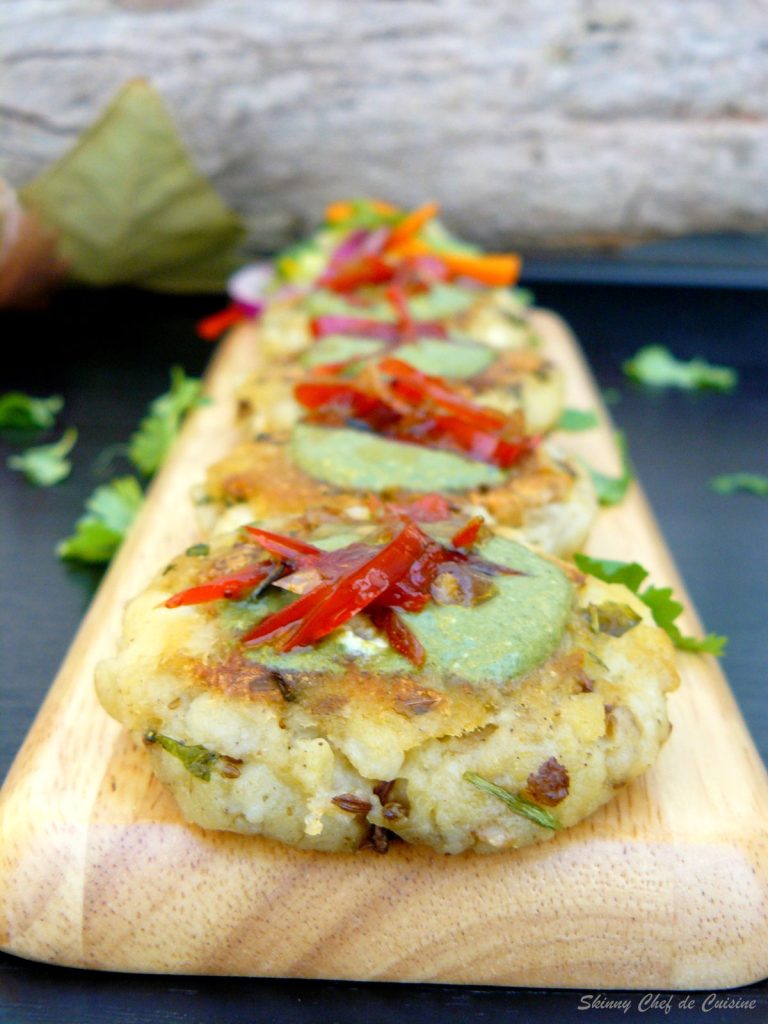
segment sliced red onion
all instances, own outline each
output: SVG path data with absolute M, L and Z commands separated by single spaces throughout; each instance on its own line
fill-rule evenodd
M 394 323 L 341 315 L 326 315 L 315 317 L 312 323 L 313 334 L 317 339 L 332 335 L 359 336 L 390 342 L 394 342 L 400 339 L 400 330 Z M 416 336 L 447 339 L 447 331 L 444 325 L 437 321 L 413 321 L 413 328 Z
M 389 229 L 381 228 L 370 230 L 361 228 L 353 231 L 341 242 L 331 254 L 326 268 L 321 277 L 321 281 L 327 275 L 331 275 L 347 264 L 366 257 L 376 256 L 380 254 L 389 235 Z
M 342 315 L 325 315 L 315 317 L 312 323 L 313 334 L 317 339 L 332 335 L 359 336 L 385 341 L 397 341 L 398 333 L 397 326 L 393 323 Z
M 390 229 L 386 227 L 380 227 L 367 233 L 367 238 L 363 244 L 363 255 L 371 256 L 380 254 L 383 249 L 386 242 L 390 235 Z
M 257 316 L 263 311 L 265 304 L 265 288 L 273 278 L 273 268 L 271 263 L 262 262 L 247 265 L 232 275 L 229 279 L 227 285 L 227 290 L 230 297 L 243 311 L 246 315 Z
M 429 337 L 439 339 L 447 339 L 448 333 L 445 325 L 437 321 L 423 321 L 415 320 L 413 323 L 413 329 L 418 337 Z
M 412 270 L 416 277 L 425 284 L 430 285 L 447 279 L 448 275 L 445 264 L 436 256 L 425 254 L 413 258 L 412 263 Z
M 359 229 L 352 232 L 334 249 L 329 258 L 328 264 L 323 276 L 335 272 L 342 266 L 366 253 L 364 247 L 370 232 L 364 229 Z

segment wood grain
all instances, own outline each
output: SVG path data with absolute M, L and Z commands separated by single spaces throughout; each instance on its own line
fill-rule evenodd
M 83 624 L 0 795 L 0 948 L 20 956 L 67 965 L 128 971 L 615 988 L 719 988 L 749 983 L 768 974 L 768 780 L 718 665 L 709 657 L 680 655 L 682 686 L 671 698 L 672 736 L 653 769 L 585 823 L 541 846 L 494 856 L 445 856 L 396 844 L 385 857 L 367 851 L 347 856 L 300 852 L 255 838 L 206 832 L 182 822 L 170 798 L 151 775 L 145 755 L 98 706 L 92 688 L 93 667 L 114 645 L 124 604 L 196 532 L 188 493 L 207 463 L 225 452 L 234 439 L 231 390 L 255 362 L 252 331 L 245 327 L 229 337 L 208 374 L 212 402 L 191 416 Z M 685 630 L 700 628 L 642 494 L 636 484 L 622 505 L 602 511 L 588 548 L 595 554 L 643 562 L 657 584 L 671 584 L 686 602 Z M 570 375 L 568 405 L 600 409 L 601 429 L 567 437 L 567 444 L 605 472 L 618 468 L 609 421 L 573 339 L 560 319 L 542 310 L 535 314 L 549 353 Z
M 68 149 L 127 80 L 140 74 L 158 88 L 202 172 L 246 222 L 256 250 L 276 251 L 315 222 L 318 210 L 341 195 L 377 195 L 409 207 L 439 199 L 454 230 L 488 247 L 560 245 L 600 248 L 652 238 L 709 232 L 764 232 L 768 226 L 768 65 L 765 59 L 768 30 L 764 4 L 750 0 L 696 0 L 695 5 L 658 0 L 632 4 L 573 0 L 563 3 L 456 0 L 452 2 L 357 0 L 297 0 L 260 4 L 258 18 L 243 17 L 244 0 L 119 0 L 95 5 L 76 0 L 26 0 L 0 4 L 0 48 L 4 73 L 0 106 L 0 167 L 15 186 L 31 180 Z

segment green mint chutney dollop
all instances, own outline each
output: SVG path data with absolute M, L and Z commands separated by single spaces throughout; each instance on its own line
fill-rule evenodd
M 560 643 L 572 606 L 573 588 L 566 576 L 556 565 L 513 541 L 495 537 L 474 549 L 480 557 L 519 571 L 522 575 L 498 575 L 494 577 L 495 593 L 488 599 L 474 606 L 428 604 L 421 613 L 400 613 L 403 620 L 424 646 L 428 661 L 440 672 L 478 684 L 485 682 L 502 685 L 531 670 L 544 661 Z
M 316 478 L 343 489 L 379 492 L 399 489 L 423 492 L 473 489 L 483 485 L 496 487 L 505 481 L 505 474 L 497 467 L 448 452 L 383 438 L 367 431 L 342 428 L 330 428 L 300 423 L 294 429 L 291 442 L 291 457 L 303 471 Z
M 383 642 L 362 651 L 350 642 L 349 630 L 343 626 L 313 645 L 284 653 L 267 644 L 250 650 L 247 657 L 277 670 L 334 674 L 344 671 L 351 658 L 359 670 L 382 676 L 404 674 L 437 689 L 446 689 L 460 681 L 505 687 L 546 660 L 558 646 L 572 609 L 573 586 L 557 566 L 514 541 L 495 537 L 475 549 L 478 556 L 515 570 L 521 575 L 494 575 L 494 594 L 473 607 L 429 603 L 421 613 L 396 612 L 423 645 L 427 657 L 420 670 Z M 258 607 L 247 604 L 226 605 L 220 612 L 234 633 L 240 635 L 267 613 L 294 599 L 285 593 L 272 591 L 259 600 Z M 323 548 L 332 549 L 351 542 L 348 534 L 318 542 Z

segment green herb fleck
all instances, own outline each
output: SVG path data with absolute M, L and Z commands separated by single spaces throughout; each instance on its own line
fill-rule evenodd
M 503 801 L 513 812 L 524 817 L 545 828 L 552 830 L 558 830 L 562 828 L 561 823 L 548 811 L 537 804 L 520 795 L 513 793 L 473 772 L 465 772 L 463 778 L 479 789 Z
M 69 427 L 58 442 L 47 445 L 32 447 L 20 454 L 10 456 L 6 462 L 11 469 L 22 472 L 30 483 L 40 487 L 47 487 L 55 485 L 65 479 L 71 471 L 71 464 L 67 457 L 77 440 L 77 430 Z
M 209 545 L 205 543 L 198 543 L 193 545 L 186 550 L 186 555 L 194 557 L 203 557 L 208 555 L 210 551 Z
M 63 399 L 59 396 L 53 396 L 46 398 L 35 398 L 21 392 L 8 392 L 0 396 L 0 428 L 8 430 L 41 430 L 53 427 L 56 416 L 63 406 Z
M 151 731 L 145 734 L 145 741 L 150 744 L 157 743 L 167 752 L 180 760 L 186 769 L 194 776 L 204 781 L 210 781 L 212 766 L 219 760 L 219 755 L 205 747 L 197 745 L 188 745 L 183 742 L 155 732 Z
M 621 391 L 617 388 L 613 387 L 608 387 L 603 390 L 602 395 L 604 402 L 608 405 L 614 406 L 620 403 L 622 399 Z
M 584 431 L 598 426 L 599 422 L 598 416 L 592 410 L 585 410 L 566 408 L 563 412 L 558 422 L 557 427 L 562 430 L 576 432 Z
M 675 647 L 692 652 L 710 653 L 719 656 L 723 654 L 727 641 L 726 637 L 710 633 L 702 639 L 683 635 L 675 621 L 683 611 L 683 605 L 673 598 L 671 587 L 658 588 L 650 585 L 643 590 L 639 589 L 649 574 L 638 562 L 627 563 L 611 560 L 603 560 L 577 553 L 573 559 L 580 570 L 606 582 L 623 584 L 636 595 L 650 610 L 657 625 L 669 635 Z
M 728 495 L 740 492 L 748 493 L 757 496 L 764 497 L 768 496 L 768 475 L 749 472 L 736 472 L 728 474 L 723 474 L 710 479 L 710 487 L 719 494 Z
M 135 477 L 129 476 L 114 479 L 108 484 L 98 487 L 86 501 L 86 513 L 77 521 L 74 534 L 60 543 L 56 549 L 60 558 L 96 564 L 109 562 L 125 536 L 143 501 L 141 486 Z
M 161 465 L 178 433 L 184 418 L 189 411 L 201 403 L 202 384 L 199 379 L 187 377 L 183 369 L 174 366 L 171 371 L 171 386 L 169 391 L 153 400 L 146 415 L 128 442 L 128 455 L 134 466 L 145 476 L 152 476 Z
M 625 436 L 620 430 L 615 434 L 621 462 L 621 474 L 617 477 L 612 477 L 604 474 L 588 466 L 595 489 L 599 503 L 604 506 L 612 506 L 621 502 L 625 497 L 633 478 L 633 470 L 629 458 L 627 444 Z
M 641 349 L 629 360 L 624 363 L 623 370 L 628 377 L 642 384 L 654 387 L 673 387 L 689 390 L 707 389 L 730 392 L 736 387 L 738 380 L 737 371 L 731 367 L 710 364 L 703 359 L 695 358 L 689 361 L 678 360 L 665 346 L 651 345 Z

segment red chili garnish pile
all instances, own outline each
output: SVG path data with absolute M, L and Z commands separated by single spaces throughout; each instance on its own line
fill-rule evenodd
M 310 421 L 328 426 L 363 425 L 377 433 L 401 441 L 452 451 L 472 459 L 508 469 L 535 448 L 539 439 L 524 435 L 521 418 L 509 418 L 498 412 L 477 405 L 452 388 L 441 378 L 427 375 L 398 359 L 389 357 L 380 361 L 367 376 L 363 373 L 352 381 L 343 379 L 307 381 L 296 385 L 295 398 L 311 413 Z
M 494 574 L 517 574 L 512 570 L 467 552 L 476 542 L 483 518 L 476 516 L 455 533 L 451 547 L 440 544 L 423 531 L 413 517 L 393 513 L 383 528 L 384 540 L 378 545 L 356 542 L 331 552 L 299 540 L 251 526 L 245 528 L 251 539 L 278 561 L 260 561 L 238 572 L 180 592 L 166 601 L 167 608 L 222 599 L 238 599 L 266 580 L 288 582 L 292 573 L 304 573 L 312 580 L 311 588 L 281 609 L 269 615 L 241 638 L 246 647 L 272 642 L 283 652 L 313 644 L 362 611 L 384 633 L 392 647 L 419 667 L 426 657 L 421 643 L 397 614 L 397 609 L 419 613 L 430 602 L 471 605 L 490 596 Z M 434 521 L 439 495 L 423 496 L 425 518 Z

